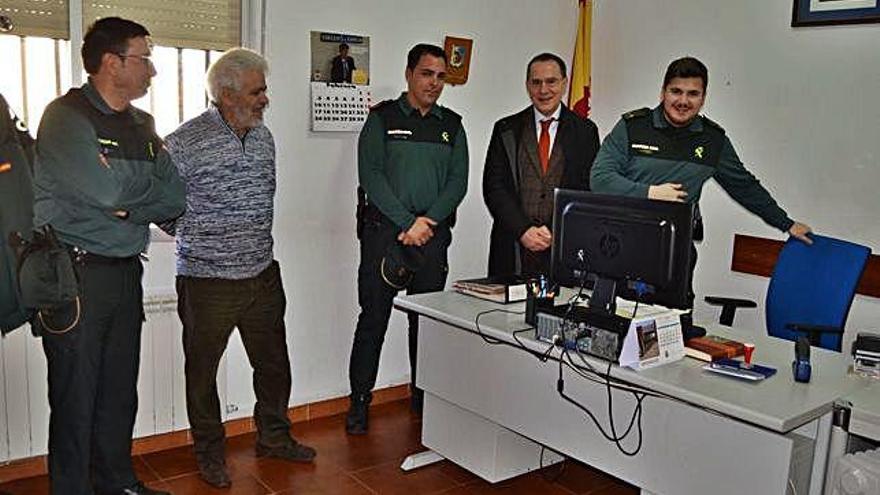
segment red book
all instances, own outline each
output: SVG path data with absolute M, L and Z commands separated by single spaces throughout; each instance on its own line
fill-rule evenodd
M 742 342 L 737 341 L 714 335 L 709 335 L 702 337 L 690 338 L 685 344 L 686 355 L 706 361 L 712 361 L 723 358 L 730 359 L 744 354 L 744 346 Z

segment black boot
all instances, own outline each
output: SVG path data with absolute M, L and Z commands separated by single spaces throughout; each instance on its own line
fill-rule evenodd
M 410 405 L 412 412 L 421 417 L 423 411 L 424 395 L 423 390 L 412 385 L 411 386 L 411 396 Z
M 354 435 L 362 435 L 367 433 L 368 427 L 368 422 L 369 406 L 372 399 L 372 394 L 368 392 L 364 394 L 357 394 L 353 393 L 350 398 L 350 407 L 346 417 L 346 433 Z

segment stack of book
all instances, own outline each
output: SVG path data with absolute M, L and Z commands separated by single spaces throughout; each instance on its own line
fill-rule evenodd
M 705 335 L 707 336 L 693 338 L 686 341 L 685 346 L 685 352 L 687 356 L 704 361 L 714 361 L 720 359 L 730 359 L 744 354 L 744 346 L 742 342 L 737 341 L 714 335 Z
M 525 282 L 519 279 L 481 278 L 477 279 L 471 279 L 455 281 L 452 285 L 453 289 L 460 293 L 479 298 L 504 304 L 523 301 L 527 298 L 527 291 Z

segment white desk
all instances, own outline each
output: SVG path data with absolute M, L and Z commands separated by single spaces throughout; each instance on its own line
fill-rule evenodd
M 880 382 L 875 380 L 871 385 L 846 396 L 842 402 L 850 409 L 850 414 L 848 428 L 848 432 L 880 443 Z
M 556 390 L 558 362 L 553 359 L 543 363 L 521 349 L 485 343 L 476 333 L 475 317 L 488 309 L 523 310 L 523 304 L 503 306 L 451 292 L 396 297 L 395 306 L 428 317 L 422 319 L 418 355 L 418 385 L 426 391 L 422 443 L 446 458 L 494 483 L 536 468 L 542 445 L 609 473 L 655 494 L 785 494 L 792 484 L 799 494 L 820 494 L 827 460 L 832 407 L 836 399 L 858 392 L 865 384 L 846 376 L 847 360 L 839 354 L 813 349 L 813 382 L 804 385 L 793 381 L 790 371 L 794 345 L 777 339 L 750 336 L 756 342 L 755 361 L 779 368 L 777 375 L 756 384 L 709 374 L 701 370 L 702 363 L 690 359 L 638 372 L 614 366 L 611 375 L 678 399 L 646 398 L 643 403 L 641 452 L 627 457 L 603 437 L 584 414 L 560 398 Z M 608 430 L 606 387 L 581 378 L 565 370 L 566 393 L 590 408 Z M 522 316 L 493 313 L 480 318 L 480 328 L 486 336 L 513 343 L 512 332 L 526 327 Z M 625 429 L 636 402 L 630 393 L 613 391 L 613 412 L 618 431 Z M 520 335 L 528 348 L 545 351 L 548 345 Z M 604 371 L 607 362 L 589 357 L 590 364 Z M 636 433 L 623 442 L 628 451 L 635 447 Z

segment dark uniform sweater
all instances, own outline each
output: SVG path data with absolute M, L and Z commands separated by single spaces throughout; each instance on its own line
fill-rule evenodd
M 0 296 L 0 331 L 6 333 L 19 327 L 29 319 L 30 313 L 20 306 L 16 274 L 17 264 L 14 251 L 7 241 L 10 233 L 17 232 L 29 237 L 32 227 L 33 200 L 31 166 L 33 147 L 33 140 L 29 134 L 26 126 L 9 108 L 4 98 L 0 95 L 0 237 Z
M 604 141 L 593 164 L 590 183 L 592 191 L 638 197 L 647 197 L 649 186 L 667 183 L 681 183 L 688 195 L 687 202 L 698 203 L 704 183 L 713 177 L 733 199 L 770 225 L 786 232 L 793 222 L 754 175 L 745 168 L 722 128 L 707 118 L 700 115 L 685 128 L 677 128 L 670 125 L 663 114 L 662 105 L 652 109 L 645 108 L 625 114 Z
M 131 105 L 119 113 L 108 106 L 92 85 L 88 83 L 55 100 L 47 107 L 39 127 L 34 179 L 35 199 L 35 227 L 51 224 L 62 241 L 99 255 L 111 257 L 129 257 L 144 251 L 149 241 L 149 223 L 171 219 L 182 213 L 185 203 L 185 187 L 155 131 L 153 117 Z M 124 220 L 114 215 L 115 210 L 129 212 Z
M 359 138 L 358 167 L 360 185 L 366 192 L 369 202 L 403 230 L 407 230 L 418 216 L 426 216 L 439 223 L 447 220 L 454 212 L 466 193 L 468 174 L 468 151 L 466 137 L 459 114 L 435 104 L 425 116 L 409 104 L 405 92 L 396 100 L 386 100 L 372 109 Z

